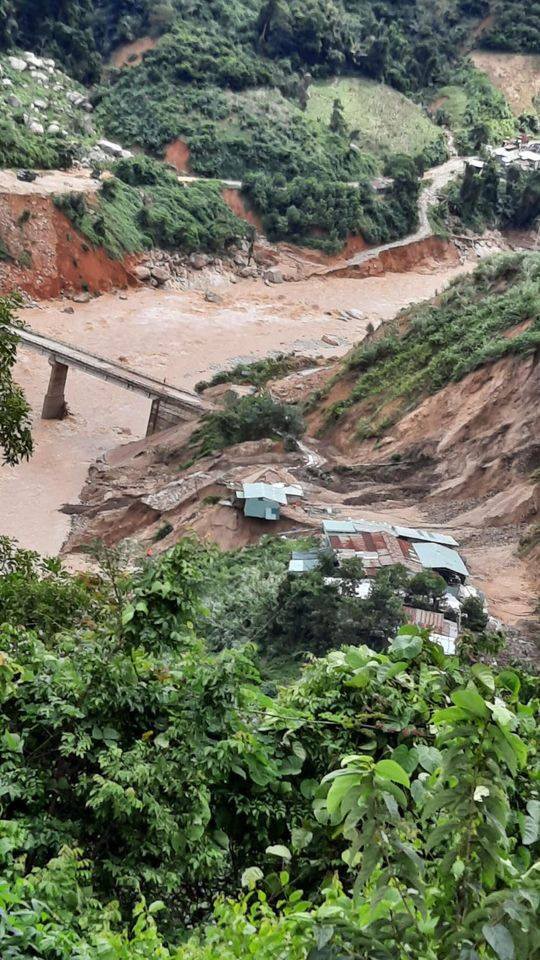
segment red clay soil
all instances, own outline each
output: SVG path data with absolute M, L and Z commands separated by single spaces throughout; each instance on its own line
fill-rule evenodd
M 190 150 L 188 144 L 184 141 L 180 139 L 176 139 L 167 146 L 165 153 L 165 161 L 175 167 L 179 174 L 191 174 L 190 163 Z
M 232 188 L 224 188 L 222 191 L 222 196 L 225 202 L 236 216 L 252 224 L 260 234 L 264 233 L 261 218 L 250 208 L 240 190 Z
M 18 195 L 2 194 L 0 198 L 0 237 L 10 257 L 0 261 L 0 294 L 4 295 L 18 289 L 38 299 L 54 298 L 65 292 L 78 292 L 85 290 L 95 293 L 136 284 L 130 271 L 138 258 L 130 258 L 126 263 L 111 259 L 103 249 L 94 249 L 78 234 L 69 221 L 54 205 L 52 198 L 35 195 Z
M 372 276 L 379 276 L 387 272 L 401 273 L 408 272 L 419 267 L 431 267 L 435 263 L 457 264 L 459 260 L 458 251 L 452 243 L 436 237 L 430 237 L 410 244 L 406 244 L 382 251 L 376 258 L 366 260 L 356 265 L 339 267 L 331 271 L 332 277 L 353 278 L 360 278 Z M 341 253 L 338 262 L 343 258 Z

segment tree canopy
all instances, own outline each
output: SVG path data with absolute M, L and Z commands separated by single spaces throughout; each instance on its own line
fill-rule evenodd
M 433 960 L 533 960 L 540 946 L 535 918 L 540 900 L 537 857 L 540 850 L 538 678 L 517 667 L 497 669 L 463 656 L 449 658 L 418 628 L 406 626 L 378 653 L 352 631 L 349 643 L 307 663 L 298 679 L 276 689 L 261 681 L 255 643 L 234 644 L 233 581 L 246 579 L 246 554 L 220 555 L 188 539 L 160 558 L 126 563 L 120 553 L 96 549 L 101 572 L 71 577 L 58 564 L 0 542 L 0 860 L 2 864 L 0 946 L 3 958 L 73 960 L 103 956 L 110 960 L 239 960 L 249 956 L 310 960 L 317 956 Z M 232 627 L 228 645 L 214 651 L 202 639 L 211 622 L 213 635 Z M 300 634 L 307 622 L 297 601 L 281 595 L 279 615 L 289 603 Z M 320 617 L 330 638 L 338 622 L 335 604 L 326 603 Z M 278 541 L 273 561 L 268 554 L 260 582 L 267 582 L 287 546 Z M 252 548 L 251 562 L 262 563 L 267 548 Z M 205 609 L 207 593 L 226 605 Z
M 18 340 L 16 333 L 11 328 L 17 324 L 14 313 L 15 303 L 7 298 L 0 298 L 0 446 L 3 462 L 12 465 L 30 456 L 32 452 L 32 441 L 30 429 L 31 420 L 30 409 L 23 392 L 13 379 L 13 367 L 15 363 Z

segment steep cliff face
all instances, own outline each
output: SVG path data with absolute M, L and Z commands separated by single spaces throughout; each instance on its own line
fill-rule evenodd
M 399 419 L 383 438 L 358 440 L 358 422 L 362 414 L 362 403 L 354 407 L 335 425 L 324 431 L 324 441 L 348 462 L 370 465 L 370 477 L 383 474 L 404 492 L 408 489 L 421 491 L 423 497 L 436 505 L 450 501 L 483 501 L 482 515 L 490 525 L 531 522 L 540 504 L 539 487 L 533 478 L 540 461 L 538 398 L 540 394 L 540 367 L 537 353 L 524 357 L 509 357 L 487 365 L 424 399 L 416 408 Z M 330 392 L 328 399 L 342 398 L 346 382 L 341 380 Z M 389 414 L 393 405 L 390 401 L 380 412 Z
M 112 260 L 103 249 L 90 247 L 67 219 L 55 206 L 52 196 L 27 193 L 1 192 L 0 197 L 0 234 L 4 254 L 0 259 L 0 295 L 6 295 L 16 289 L 23 291 L 38 299 L 56 297 L 62 293 L 80 291 L 101 292 L 135 283 L 130 273 L 131 261 Z
M 503 256 L 480 266 L 474 274 L 460 280 L 433 302 L 415 307 L 387 323 L 351 353 L 311 413 L 311 429 L 344 458 L 371 466 L 371 472 L 393 469 L 400 482 L 413 482 L 431 502 L 498 498 L 485 513 L 493 523 L 530 522 L 538 505 L 533 479 L 540 460 L 538 398 L 540 394 L 539 351 L 540 303 L 540 256 L 531 254 Z

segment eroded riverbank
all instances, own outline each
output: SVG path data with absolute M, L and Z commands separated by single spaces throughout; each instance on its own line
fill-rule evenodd
M 363 337 L 368 323 L 378 324 L 412 302 L 431 297 L 456 275 L 472 268 L 472 263 L 453 267 L 441 266 L 430 272 L 386 275 L 362 280 L 314 278 L 298 283 L 270 286 L 248 280 L 221 288 L 222 303 L 206 303 L 203 292 L 141 289 L 128 294 L 125 300 L 112 293 L 85 304 L 74 304 L 74 314 L 63 313 L 65 302 L 55 300 L 24 312 L 24 321 L 32 328 L 174 384 L 188 388 L 214 372 L 241 359 L 254 359 L 275 351 L 296 351 L 309 355 L 338 356 Z M 50 371 L 46 359 L 21 348 L 15 373 L 31 404 L 34 415 L 35 454 L 30 461 L 15 468 L 0 468 L 0 533 L 17 538 L 21 544 L 47 554 L 58 552 L 69 530 L 69 518 L 58 511 L 63 503 L 76 501 L 90 464 L 118 444 L 144 435 L 150 406 L 147 399 L 70 369 L 66 394 L 71 415 L 63 421 L 41 421 L 40 413 Z M 338 313 L 345 309 L 357 310 L 361 318 L 344 322 Z M 326 335 L 338 340 L 338 346 L 326 344 L 321 338 Z

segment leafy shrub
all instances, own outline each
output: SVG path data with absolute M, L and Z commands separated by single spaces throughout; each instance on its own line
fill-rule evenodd
M 121 258 L 125 253 L 137 252 L 153 246 L 190 252 L 198 250 L 221 251 L 240 239 L 246 233 L 246 226 L 230 210 L 223 200 L 218 186 L 211 183 L 197 183 L 187 186 L 180 184 L 175 176 L 162 164 L 149 158 L 120 161 L 115 170 L 117 177 L 105 181 L 98 196 L 88 199 L 79 193 L 56 197 L 55 202 L 83 235 L 95 246 L 103 246 L 112 257 Z
M 447 589 L 447 585 L 443 577 L 436 573 L 426 570 L 414 575 L 408 583 L 406 588 L 409 601 L 420 607 L 424 607 L 427 609 L 437 609 L 439 603 Z
M 259 388 L 265 385 L 268 381 L 281 378 L 290 373 L 312 364 L 310 358 L 301 358 L 294 354 L 286 354 L 280 353 L 274 356 L 267 357 L 247 363 L 237 364 L 231 369 L 218 372 L 208 381 L 202 381 L 196 384 L 195 388 L 199 393 L 210 387 L 227 383 L 247 383 Z
M 343 415 L 353 404 L 362 403 L 363 435 L 373 435 L 385 427 L 383 407 L 391 402 L 393 422 L 406 410 L 414 408 L 424 397 L 437 391 L 451 381 L 458 381 L 477 368 L 508 355 L 523 355 L 536 350 L 540 339 L 540 255 L 533 253 L 494 256 L 480 264 L 471 276 L 454 281 L 443 294 L 437 305 L 423 304 L 413 307 L 400 321 L 402 332 L 399 337 L 392 324 L 381 330 L 378 339 L 356 349 L 346 361 L 347 368 L 358 373 L 358 378 L 349 395 L 331 414 L 333 419 Z M 525 321 L 531 325 L 513 338 L 504 337 L 504 332 Z
M 467 629 L 474 632 L 480 632 L 484 630 L 488 622 L 488 617 L 484 610 L 482 602 L 477 598 L 473 596 L 466 599 L 462 606 L 463 625 Z
M 73 577 L 66 573 L 58 559 L 54 558 L 43 559 L 35 552 L 18 548 L 14 542 L 5 537 L 0 537 L 0 622 L 37 631 L 47 638 L 61 630 L 70 628 L 82 618 L 86 618 L 97 605 L 89 584 L 84 577 Z
M 268 393 L 255 396 L 250 396 L 234 399 L 228 403 L 225 409 L 205 415 L 199 428 L 194 432 L 190 441 L 195 448 L 197 457 L 203 457 L 237 443 L 275 437 L 282 434 L 298 436 L 304 431 L 304 424 L 297 407 L 274 401 Z

